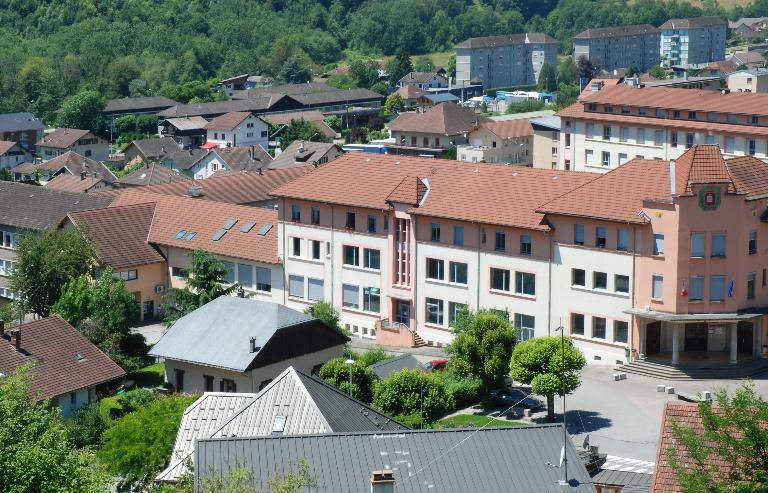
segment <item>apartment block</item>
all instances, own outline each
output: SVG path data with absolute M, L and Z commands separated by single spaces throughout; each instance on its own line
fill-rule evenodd
M 562 326 L 592 362 L 609 364 L 647 357 L 671 364 L 700 356 L 727 363 L 758 357 L 767 338 L 760 308 L 768 301 L 764 268 L 768 249 L 760 247 L 768 234 L 768 202 L 762 191 L 768 188 L 768 165 L 751 155 L 725 160 L 716 145 L 696 146 L 675 160 L 635 159 L 605 174 L 574 172 L 394 156 L 349 154 L 275 190 L 279 203 L 278 246 L 285 270 L 284 304 L 298 309 L 324 298 L 340 309 L 342 323 L 357 337 L 375 338 L 379 343 L 411 345 L 422 340 L 433 346 L 452 341 L 450 326 L 460 308 L 499 310 L 511 319 L 521 339 L 554 334 Z
M 726 158 L 750 155 L 768 162 L 768 94 L 653 87 L 633 87 L 619 84 L 584 93 L 578 102 L 561 111 L 562 133 L 560 144 L 559 168 L 565 170 L 606 172 L 635 158 L 668 160 L 678 158 L 688 149 L 696 145 L 706 144 L 719 146 Z
M 653 26 L 647 24 L 588 29 L 576 35 L 573 42 L 573 57 L 575 61 L 584 56 L 602 69 L 610 72 L 616 69 L 623 69 L 634 67 L 643 72 L 660 63 L 660 31 Z
M 543 64 L 548 63 L 555 68 L 557 64 L 558 41 L 549 35 L 540 33 L 525 33 L 511 35 L 470 38 L 456 45 L 456 76 L 458 85 L 475 80 L 481 81 L 486 89 L 506 87 L 537 83 L 539 73 Z
M 688 67 L 689 65 L 704 64 L 725 59 L 725 49 L 728 25 L 726 21 L 718 17 L 709 16 L 685 19 L 671 19 L 661 25 L 660 51 L 662 63 L 666 67 L 675 66 Z

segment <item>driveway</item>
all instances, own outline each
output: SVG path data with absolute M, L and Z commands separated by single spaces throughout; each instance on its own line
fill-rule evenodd
M 130 332 L 140 334 L 145 337 L 145 341 L 148 346 L 152 346 L 157 343 L 165 332 L 165 326 L 161 323 L 157 323 L 155 324 L 143 325 L 132 328 Z

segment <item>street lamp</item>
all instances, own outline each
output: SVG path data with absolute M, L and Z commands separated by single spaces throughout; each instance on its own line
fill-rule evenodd
M 352 358 L 345 360 L 345 364 L 348 365 L 349 371 L 349 396 L 352 397 L 352 366 L 355 362 Z
M 560 338 L 561 342 L 561 355 L 563 367 L 561 374 L 561 386 L 563 401 L 563 427 L 564 431 L 563 440 L 562 461 L 564 469 L 564 479 L 560 481 L 560 484 L 568 485 L 567 460 L 567 443 L 568 439 L 566 415 L 566 403 L 565 380 L 565 363 L 564 340 L 564 326 L 562 324 L 554 330 L 560 332 L 561 336 Z

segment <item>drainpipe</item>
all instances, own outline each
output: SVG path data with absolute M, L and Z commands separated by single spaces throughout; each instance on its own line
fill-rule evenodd
M 419 263 L 418 252 L 417 227 L 418 216 L 414 218 L 412 215 L 411 224 L 411 230 L 409 234 L 413 237 L 414 249 L 414 259 L 408 261 L 413 263 L 413 272 L 411 276 L 411 281 L 413 285 L 413 291 L 414 305 L 413 313 L 414 325 L 413 332 L 417 334 L 419 308 L 418 305 L 418 267 Z
M 632 227 L 633 234 L 632 251 L 632 278 L 630 298 L 631 308 L 635 308 L 635 296 L 636 274 L 636 261 L 637 257 L 636 250 L 636 237 L 637 233 L 635 224 Z M 633 340 L 635 328 L 635 317 L 633 314 L 630 319 L 630 332 L 629 336 L 630 354 L 630 363 L 632 358 Z M 638 358 L 640 354 L 639 347 L 638 348 Z
M 330 204 L 331 212 L 331 237 L 330 246 L 328 254 L 330 255 L 330 285 L 331 289 L 330 302 L 333 307 L 334 305 L 334 294 L 335 290 L 334 281 L 334 271 L 335 249 L 335 225 L 334 208 L 332 204 Z
M 548 301 L 547 306 L 548 312 L 547 316 L 548 324 L 548 336 L 551 336 L 551 329 L 552 321 L 551 317 L 552 311 L 552 275 L 553 253 L 553 248 L 554 240 L 552 234 L 548 232 L 549 240 L 549 248 L 548 271 Z M 564 327 L 560 329 L 564 331 Z
M 482 227 L 478 222 L 477 226 L 478 230 L 477 243 L 477 271 L 476 294 L 476 310 L 480 310 L 480 296 L 481 274 L 481 243 L 482 231 Z
M 284 215 L 282 222 L 282 241 L 280 247 L 281 249 L 280 256 L 283 262 L 283 276 L 284 280 L 283 289 L 283 305 L 285 305 L 287 301 L 287 290 L 289 287 L 288 283 L 287 262 L 287 258 L 285 254 L 286 248 L 286 224 L 285 226 L 286 219 Z M 285 198 L 281 198 L 278 212 L 279 216 L 285 212 Z

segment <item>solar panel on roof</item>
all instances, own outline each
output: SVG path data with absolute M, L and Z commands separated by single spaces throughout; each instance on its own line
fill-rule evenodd
M 175 237 L 175 239 L 181 239 L 186 233 L 186 231 L 184 230 L 180 230 Z
M 218 241 L 227 233 L 228 229 L 222 228 L 217 231 L 212 238 L 213 241 Z
M 258 232 L 258 235 L 263 236 L 264 236 L 271 230 L 272 226 L 272 224 L 268 224 L 270 223 L 263 225 Z
M 238 219 L 234 218 L 230 218 L 225 224 L 223 227 L 224 230 L 228 230 L 230 229 L 237 223 Z
M 194 232 L 190 232 L 186 235 L 185 240 L 185 241 L 189 241 L 193 239 L 196 235 L 198 233 Z
M 256 222 L 252 221 L 250 221 L 241 227 L 240 232 L 245 233 L 249 233 L 252 229 L 256 224 Z

